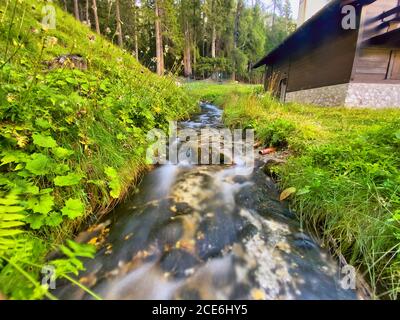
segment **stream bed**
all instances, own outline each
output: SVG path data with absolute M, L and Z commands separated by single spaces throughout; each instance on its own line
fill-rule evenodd
M 97 239 L 100 248 L 94 259 L 84 259 L 86 270 L 79 275 L 79 281 L 105 299 L 358 299 L 357 292 L 350 289 L 346 290 L 341 287 L 341 275 L 338 263 L 307 234 L 301 231 L 299 223 L 295 216 L 289 209 L 287 203 L 279 201 L 279 193 L 274 183 L 263 171 L 266 157 L 256 156 L 254 170 L 248 175 L 238 174 L 237 165 L 162 165 L 147 173 L 139 185 L 126 200 L 121 203 L 107 216 L 105 221 L 79 235 L 80 239 Z M 178 125 L 183 128 L 218 128 L 222 126 L 222 111 L 214 105 L 202 104 L 200 113 L 189 120 Z M 55 293 L 61 299 L 94 299 L 91 295 L 73 284 L 60 282 Z

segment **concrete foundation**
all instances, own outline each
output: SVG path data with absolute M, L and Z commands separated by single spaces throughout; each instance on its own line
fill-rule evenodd
M 342 84 L 287 93 L 285 101 L 288 102 L 296 102 L 324 106 L 337 106 L 356 107 L 381 108 L 400 107 L 400 84 L 353 83 L 348 83 L 346 84 Z

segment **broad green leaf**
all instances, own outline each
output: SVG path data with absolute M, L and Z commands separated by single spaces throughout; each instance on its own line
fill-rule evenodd
M 24 179 L 16 179 L 12 187 L 13 187 L 13 192 L 15 192 L 17 194 L 39 194 L 39 187 L 28 181 Z
M 392 219 L 396 221 L 400 221 L 400 209 L 398 210 L 396 210 L 393 214 Z
M 26 162 L 26 167 L 24 168 L 35 175 L 44 175 L 50 172 L 51 164 L 52 163 L 51 159 L 45 155 L 40 153 L 35 153 L 31 155 L 31 159 Z
M 111 190 L 110 193 L 111 197 L 115 198 L 115 199 L 119 197 L 121 193 L 121 185 L 119 181 L 117 180 L 111 180 L 109 184 Z
M 80 216 L 84 214 L 84 205 L 80 199 L 74 199 L 70 198 L 65 202 L 65 206 L 63 207 L 61 211 L 63 215 L 67 216 L 68 218 L 73 219 Z
M 46 216 L 39 214 L 31 214 L 25 218 L 26 223 L 28 223 L 32 229 L 40 229 L 45 223 Z
M 57 146 L 57 144 L 55 140 L 50 136 L 46 136 L 39 133 L 35 133 L 34 135 L 33 133 L 33 143 L 36 145 L 47 148 L 53 148 Z
M 107 167 L 105 170 L 105 172 L 107 176 L 109 179 L 109 186 L 111 190 L 110 193 L 111 197 L 116 198 L 118 198 L 120 195 L 122 187 L 121 188 L 121 183 L 120 183 L 117 171 L 113 168 L 111 167 Z
M 54 184 L 57 186 L 70 186 L 78 184 L 83 177 L 83 175 L 78 173 L 69 173 L 69 174 L 62 176 L 58 176 L 55 178 L 54 179 Z
M 49 214 L 50 215 L 46 217 L 45 221 L 46 225 L 51 226 L 53 227 L 58 226 L 62 223 L 63 219 L 61 213 L 57 212 L 53 212 Z
M 43 129 L 49 129 L 51 126 L 50 122 L 47 120 L 43 118 L 39 118 L 35 120 L 35 124 Z
M 33 197 L 29 198 L 27 204 L 29 209 L 34 210 L 32 211 L 36 213 L 47 214 L 51 211 L 53 206 L 54 206 L 54 197 L 49 194 L 45 194 L 38 197 Z
M 8 151 L 3 151 L 2 154 L 1 165 L 2 165 L 14 162 L 17 163 L 23 162 L 27 160 L 28 159 L 28 155 L 26 153 L 19 151 L 15 150 L 12 150 Z
M 18 164 L 14 169 L 14 171 L 22 170 L 24 167 L 24 165 L 22 164 Z
M 118 174 L 115 168 L 111 167 L 106 167 L 104 171 L 105 173 L 108 177 L 108 178 L 113 179 L 118 177 Z
M 75 153 L 73 152 L 75 151 L 71 150 L 61 147 L 57 147 L 52 149 L 53 154 L 58 158 L 63 159 L 67 158 L 73 154 Z
M 40 192 L 41 195 L 46 194 L 48 194 L 52 192 L 53 190 L 53 188 L 43 188 L 45 189 L 41 189 Z
M 70 169 L 68 165 L 66 164 L 60 163 L 62 164 L 57 164 L 53 170 L 54 173 L 58 175 L 63 175 L 67 173 Z

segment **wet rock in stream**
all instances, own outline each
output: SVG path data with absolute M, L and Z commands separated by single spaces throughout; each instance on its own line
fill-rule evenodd
M 192 275 L 196 269 L 194 269 L 200 262 L 198 259 L 188 252 L 184 250 L 178 249 L 173 249 L 173 250 L 165 252 L 162 257 L 160 261 L 160 266 L 162 270 L 166 272 L 170 275 L 175 278 L 183 278 Z

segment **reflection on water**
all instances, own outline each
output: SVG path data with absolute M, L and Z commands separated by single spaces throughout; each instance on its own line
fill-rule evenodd
M 95 259 L 85 261 L 87 270 L 80 275 L 79 281 L 106 299 L 356 299 L 356 293 L 352 290 L 345 290 L 340 287 L 340 274 L 336 262 L 307 235 L 299 231 L 298 223 L 285 203 L 279 202 L 279 195 L 273 183 L 262 171 L 263 161 L 258 158 L 253 171 L 243 175 L 240 163 L 233 166 L 216 165 L 200 166 L 166 165 L 158 167 L 145 176 L 137 191 L 115 209 L 107 218 L 111 220 L 108 233 Z M 202 112 L 190 121 L 179 123 L 184 128 L 221 127 L 221 110 L 214 106 L 206 104 L 202 106 Z M 67 283 L 57 288 L 57 295 L 64 299 L 91 299 L 90 295 L 73 285 Z

